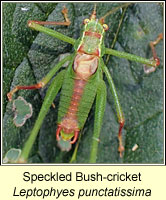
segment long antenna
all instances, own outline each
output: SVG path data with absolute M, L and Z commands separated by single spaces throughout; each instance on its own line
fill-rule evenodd
M 110 15 L 111 14 L 115 13 L 118 9 L 129 6 L 129 5 L 133 3 L 126 3 L 122 5 L 115 8 L 104 15 L 104 16 L 99 19 L 99 21 L 103 24 L 106 17 Z
M 95 3 L 93 11 L 91 16 L 90 19 L 94 19 L 95 21 L 96 17 L 96 3 Z

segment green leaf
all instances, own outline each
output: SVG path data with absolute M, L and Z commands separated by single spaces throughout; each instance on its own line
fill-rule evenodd
M 100 139 L 97 162 L 100 163 L 163 163 L 163 66 L 163 41 L 156 46 L 157 53 L 160 59 L 161 63 L 155 72 L 148 75 L 144 74 L 143 68 L 142 64 L 129 61 L 111 56 L 107 65 L 114 81 L 125 117 L 125 126 L 123 132 L 123 140 L 125 147 L 124 157 L 120 160 L 118 152 L 118 141 L 117 137 L 119 126 L 117 119 L 113 98 L 110 92 L 106 79 L 104 78 L 108 88 L 107 102 Z M 12 83 L 11 89 L 16 85 L 29 85 L 37 82 L 47 74 L 50 70 L 59 60 L 61 54 L 74 52 L 71 45 L 46 35 L 30 30 L 26 27 L 27 19 L 37 20 L 64 21 L 61 11 L 64 5 L 68 8 L 68 12 L 71 23 L 70 27 L 58 26 L 50 27 L 70 37 L 77 39 L 80 35 L 83 20 L 89 17 L 94 7 L 93 3 L 63 3 L 53 4 L 23 3 L 3 3 L 3 16 L 5 16 L 3 23 L 3 77 L 4 99 L 6 99 L 6 93 L 10 91 L 9 85 Z M 162 5 L 155 3 L 138 3 L 130 6 L 127 10 L 116 42 L 115 49 L 148 58 L 152 57 L 148 42 L 155 40 L 159 33 L 163 32 L 163 28 Z M 44 98 L 47 87 L 42 89 L 30 91 L 26 90 L 17 92 L 13 98 L 22 97 L 33 106 L 33 114 L 32 118 L 28 119 L 24 126 L 20 128 L 14 127 L 13 120 L 14 115 L 10 103 L 4 105 L 3 151 L 4 155 L 10 148 L 22 148 L 33 126 Z M 30 156 L 29 162 L 68 162 L 70 161 L 74 148 L 69 152 L 62 152 L 58 149 L 55 136 L 56 129 L 57 111 L 59 100 L 59 94 L 54 102 L 55 108 L 51 107 L 40 130 L 39 134 Z M 90 149 L 93 132 L 94 112 L 95 106 L 93 106 L 82 133 L 77 155 L 76 163 L 87 163 L 89 159 Z M 122 14 L 120 10 L 115 13 L 107 17 L 105 22 L 109 25 L 109 29 L 106 33 L 105 43 L 106 47 L 110 47 L 116 32 Z M 118 3 L 97 3 L 97 19 L 105 15 L 108 11 L 119 5 Z M 136 143 L 139 147 L 134 151 L 131 150 Z

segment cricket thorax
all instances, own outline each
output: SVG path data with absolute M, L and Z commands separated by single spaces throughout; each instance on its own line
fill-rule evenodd
M 76 74 L 76 79 L 86 80 L 86 81 L 96 72 L 98 65 L 98 57 L 94 55 L 82 54 L 78 53 L 75 58 L 74 64 L 73 68 Z

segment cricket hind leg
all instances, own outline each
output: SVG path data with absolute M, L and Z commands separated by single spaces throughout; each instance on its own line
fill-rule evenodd
M 144 71 L 147 75 L 148 74 L 155 71 L 158 65 L 159 66 L 160 65 L 160 61 L 158 57 L 157 58 L 157 54 L 155 48 L 155 46 L 163 39 L 163 35 L 161 32 L 156 39 L 155 41 L 151 41 L 149 44 L 152 52 L 153 58 L 152 59 L 156 61 L 156 65 L 151 67 L 149 67 L 146 65 L 144 65 Z
M 103 120 L 104 112 L 105 112 L 106 100 L 106 86 L 103 80 L 101 80 L 98 87 L 97 92 L 96 100 L 95 115 L 94 125 L 93 138 L 91 147 L 91 151 L 90 156 L 89 163 L 96 163 L 97 156 L 98 144 L 100 140 L 99 139 L 101 129 Z
M 68 26 L 72 23 L 71 22 L 68 17 L 68 11 L 66 7 L 64 6 L 62 10 L 62 13 L 64 16 L 65 21 L 64 22 L 50 21 L 44 21 L 30 20 L 29 19 L 28 24 L 31 24 L 33 22 L 37 23 L 35 24 L 46 25 L 63 25 Z

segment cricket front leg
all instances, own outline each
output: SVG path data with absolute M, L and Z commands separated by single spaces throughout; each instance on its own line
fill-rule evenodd
M 90 158 L 89 163 L 96 163 L 97 155 L 98 146 L 100 133 L 102 125 L 103 118 L 105 110 L 106 102 L 106 86 L 103 80 L 101 80 L 99 84 L 99 86 L 97 90 L 96 103 L 95 112 L 94 129 L 92 144 L 91 149 Z
M 19 90 L 30 90 L 43 88 L 51 79 L 55 74 L 63 65 L 66 62 L 70 60 L 71 60 L 71 55 L 66 57 L 58 63 L 46 76 L 39 82 L 37 84 L 26 86 L 19 86 L 19 85 L 17 86 L 8 93 L 7 96 L 10 102 L 12 99 L 13 94 Z
M 28 139 L 25 144 L 23 148 L 22 152 L 18 161 L 18 163 L 23 163 L 27 162 L 28 157 L 36 138 L 40 128 L 47 113 L 50 107 L 58 92 L 62 86 L 63 81 L 65 73 L 65 70 L 64 70 L 60 72 L 53 80 L 47 91 L 46 95 L 37 119 L 33 128 Z
M 128 53 L 119 51 L 112 49 L 106 48 L 105 51 L 106 49 L 105 53 L 111 55 L 117 56 L 118 57 L 127 59 L 131 61 L 134 61 L 140 63 L 145 64 L 148 69 L 152 68 L 152 72 L 153 71 L 155 71 L 156 67 L 159 66 L 160 62 L 159 58 L 157 56 L 154 46 L 158 44 L 163 38 L 163 34 L 161 33 L 155 41 L 151 42 L 150 41 L 150 46 L 152 50 L 153 58 L 154 59 L 148 59 Z M 150 73 L 151 71 L 151 70 L 147 71 L 146 73 Z
M 66 7 L 64 6 L 63 10 L 62 8 L 62 13 L 64 16 L 65 21 L 64 22 L 50 21 L 41 21 L 33 20 L 29 20 L 28 23 L 29 25 L 31 22 L 35 22 L 36 24 L 45 25 L 62 25 L 69 26 L 71 23 L 68 17 L 68 11 Z
M 103 64 L 102 67 L 103 70 L 106 75 L 110 88 L 112 94 L 114 99 L 116 109 L 119 125 L 119 130 L 118 134 L 119 146 L 118 150 L 120 154 L 120 157 L 122 157 L 122 154 L 124 150 L 124 148 L 122 140 L 122 128 L 123 130 L 125 120 L 124 117 L 120 103 L 118 97 L 115 86 L 113 82 L 112 78 L 109 72 L 107 67 Z
M 72 23 L 71 22 L 68 17 L 67 12 L 68 14 L 68 11 L 66 7 L 64 7 L 62 11 L 62 13 L 64 16 L 65 20 L 64 22 L 50 21 L 45 21 L 29 20 L 28 23 L 28 27 L 37 31 L 39 31 L 51 36 L 52 36 L 60 40 L 64 41 L 73 45 L 74 45 L 75 41 L 75 39 L 69 37 L 58 32 L 53 30 L 46 27 L 43 27 L 43 25 L 61 25 L 68 26 Z

